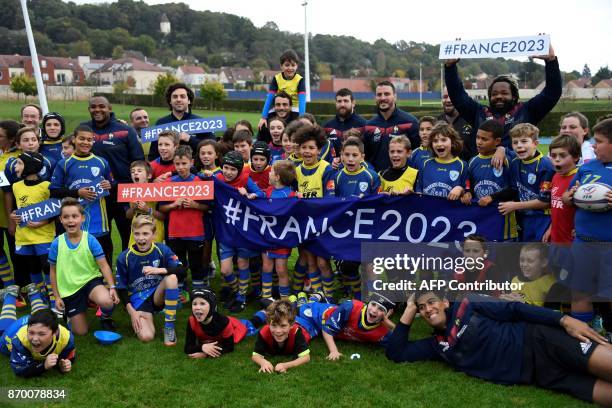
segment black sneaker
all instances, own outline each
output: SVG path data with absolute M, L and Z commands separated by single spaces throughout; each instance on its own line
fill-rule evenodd
M 222 302 L 226 302 L 231 299 L 232 301 L 233 299 L 233 291 L 231 287 L 227 286 L 223 286 L 220 291 L 220 293 L 219 300 Z
M 116 326 L 112 318 L 108 317 L 109 318 L 100 318 L 100 324 L 102 329 L 108 331 L 116 331 Z
M 238 313 L 243 312 L 246 308 L 246 302 L 238 299 L 235 299 L 228 309 L 231 313 Z
M 263 298 L 260 300 L 260 304 L 264 309 L 266 308 L 276 300 L 273 298 Z

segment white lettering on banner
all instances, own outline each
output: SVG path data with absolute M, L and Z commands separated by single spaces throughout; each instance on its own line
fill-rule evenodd
M 328 232 L 333 238 L 340 239 L 350 237 L 355 239 L 389 241 L 395 241 L 406 240 L 412 243 L 419 243 L 424 242 L 426 236 L 437 235 L 429 241 L 442 248 L 448 248 L 446 241 L 451 232 L 455 233 L 460 232 L 464 237 L 477 232 L 477 225 L 472 221 L 463 221 L 458 224 L 453 231 L 453 224 L 446 216 L 436 216 L 432 219 L 421 213 L 412 213 L 404 220 L 401 213 L 395 210 L 387 210 L 378 218 L 375 208 L 362 208 L 354 212 L 349 210 L 344 213 L 351 221 L 352 227 L 344 231 L 337 231 L 333 226 L 329 225 L 329 217 L 323 217 L 318 221 L 310 216 L 301 224 L 294 216 L 290 216 L 284 223 L 276 216 L 259 214 L 248 206 L 230 198 L 226 204 L 221 206 L 224 210 L 226 224 L 231 224 L 246 232 L 253 228 L 257 229 L 260 235 L 266 235 L 278 240 L 285 240 L 290 234 L 294 234 L 298 242 L 302 243 L 312 237 L 318 237 Z M 375 226 L 388 220 L 392 221 L 392 225 L 376 236 L 372 232 Z M 400 232 L 404 224 L 403 237 L 395 232 Z M 454 244 L 459 248 L 461 242 L 456 240 Z
M 161 132 L 167 130 L 172 130 L 181 133 L 196 134 L 206 132 L 224 131 L 226 128 L 226 117 L 214 117 L 212 118 L 198 118 L 189 120 L 173 122 L 147 128 L 141 130 L 141 139 L 142 143 L 151 142 L 157 140 Z
M 448 41 L 442 42 L 440 46 L 439 59 L 495 58 L 502 57 L 531 56 L 545 55 L 548 54 L 550 45 L 550 35 L 540 35 L 538 36 L 529 36 L 488 39 Z
M 173 201 L 180 198 L 188 198 L 196 200 L 205 200 L 213 198 L 211 189 L 212 181 L 194 181 L 192 182 L 153 183 L 131 184 L 119 184 L 118 189 L 118 202 L 147 201 Z

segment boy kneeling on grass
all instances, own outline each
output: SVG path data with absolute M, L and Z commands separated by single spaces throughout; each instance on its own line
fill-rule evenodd
M 119 300 L 110 267 L 106 260 L 104 252 L 98 240 L 86 231 L 80 230 L 85 218 L 83 208 L 75 198 L 67 197 L 62 200 L 60 212 L 60 221 L 67 232 L 55 238 L 51 245 L 48 258 L 50 265 L 50 270 L 52 290 L 56 300 L 56 309 L 64 311 L 70 322 L 72 332 L 77 335 L 85 335 L 88 331 L 86 312 L 90 300 L 101 308 L 101 325 L 104 330 L 114 330 L 114 324 L 110 318 L 115 304 L 119 304 Z M 104 284 L 104 279 L 110 286 L 110 291 Z
M 252 355 L 252 360 L 260 366 L 259 372 L 270 373 L 276 372 L 283 373 L 289 369 L 310 362 L 310 351 L 309 347 L 310 337 L 307 331 L 295 323 L 295 311 L 291 303 L 286 300 L 280 300 L 272 303 L 266 310 L 266 317 L 268 324 L 262 327 L 258 334 L 254 351 Z M 295 357 L 293 360 L 274 365 L 263 356 L 265 355 L 287 355 Z
M 163 244 L 154 242 L 156 234 L 156 227 L 154 219 L 147 215 L 138 215 L 132 223 L 132 233 L 135 244 L 121 253 L 116 262 L 117 273 L 116 277 L 120 296 L 130 316 L 133 329 L 140 341 L 147 342 L 153 340 L 155 336 L 153 313 L 164 310 L 164 346 L 176 346 L 175 320 L 179 293 L 178 284 L 179 278 L 185 276 L 185 269 L 178 258 L 169 247 Z

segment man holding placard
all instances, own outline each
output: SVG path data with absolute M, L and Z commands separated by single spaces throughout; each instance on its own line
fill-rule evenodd
M 156 126 L 176 122 L 202 118 L 192 113 L 191 111 L 195 97 L 194 92 L 186 85 L 182 83 L 176 83 L 169 86 L 166 90 L 165 95 L 166 101 L 171 111 L 169 115 L 163 117 L 157 120 Z M 206 139 L 216 140 L 214 133 L 208 132 L 190 134 L 185 132 L 180 132 L 180 144 L 186 144 L 190 146 L 192 151 L 196 152 L 199 142 Z M 151 144 L 147 160 L 152 161 L 159 157 L 158 144 L 157 140 L 153 140 Z
M 450 59 L 446 60 L 444 72 L 448 94 L 452 103 L 460 114 L 474 129 L 478 129 L 481 123 L 489 119 L 494 119 L 504 126 L 504 133 L 501 144 L 507 149 L 511 149 L 511 141 L 508 135 L 509 130 L 518 123 L 529 123 L 536 125 L 554 108 L 562 93 L 562 80 L 557 58 L 551 45 L 548 49 L 548 55 L 532 56 L 545 61 L 545 73 L 546 85 L 539 95 L 526 102 L 519 102 L 519 92 L 517 83 L 511 77 L 503 75 L 495 78 L 488 89 L 489 106 L 485 107 L 468 96 L 459 77 L 456 64 L 460 59 Z M 447 45 L 444 49 L 451 46 Z

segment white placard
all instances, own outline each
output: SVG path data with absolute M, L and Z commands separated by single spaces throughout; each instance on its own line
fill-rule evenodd
M 446 41 L 441 43 L 440 47 L 439 58 L 444 60 L 449 59 L 488 58 L 547 55 L 549 51 L 550 43 L 550 35 L 539 35 L 535 36 L 502 38 L 488 39 Z

